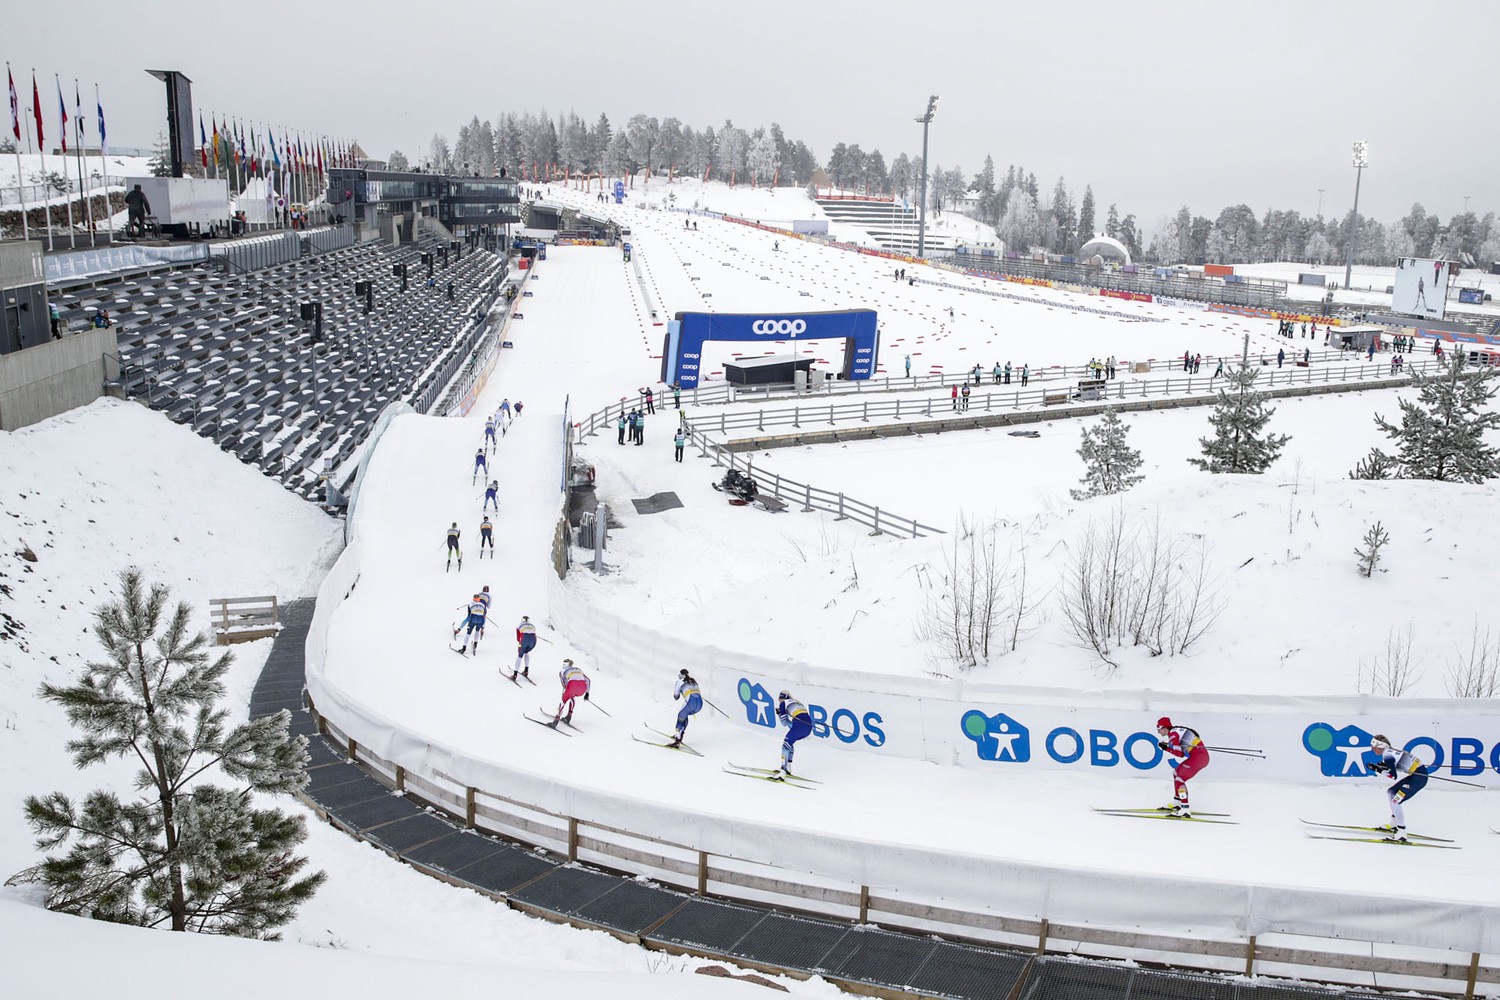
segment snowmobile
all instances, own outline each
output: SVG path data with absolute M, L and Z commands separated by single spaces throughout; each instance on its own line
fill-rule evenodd
M 719 492 L 725 493 L 730 504 L 738 506 L 750 505 L 772 512 L 784 510 L 785 506 L 781 501 L 769 496 L 761 496 L 757 485 L 753 479 L 736 469 L 730 468 L 721 481 L 711 483 L 712 487 Z

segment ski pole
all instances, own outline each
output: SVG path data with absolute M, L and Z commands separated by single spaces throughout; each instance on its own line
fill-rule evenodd
M 705 698 L 702 700 L 716 711 L 727 719 L 731 717 L 712 702 Z
M 1246 757 L 1254 759 L 1266 759 L 1265 755 L 1262 751 L 1241 750 L 1230 748 L 1205 747 L 1205 749 L 1215 753 L 1221 753 L 1230 755 Z
M 1470 787 L 1484 789 L 1486 786 L 1476 783 L 1429 773 L 1428 777 L 1438 780 L 1464 785 Z
M 1262 754 L 1265 752 L 1259 749 L 1210 746 L 1204 748 L 1211 751 L 1224 752 L 1236 752 L 1254 754 Z
M 591 705 L 600 711 L 608 717 L 612 717 L 611 713 L 609 713 L 597 704 L 588 699 L 585 699 L 587 704 Z

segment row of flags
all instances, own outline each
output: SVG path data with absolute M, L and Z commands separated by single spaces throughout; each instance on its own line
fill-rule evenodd
M 217 115 L 211 116 L 211 131 L 199 113 L 200 155 L 203 167 L 219 169 L 222 149 L 226 167 L 231 163 L 238 169 L 246 170 L 252 176 L 265 177 L 269 171 L 284 169 L 306 171 L 316 170 L 321 175 L 331 168 L 359 166 L 351 144 L 329 137 L 306 138 L 284 131 L 280 142 L 269 125 L 258 136 L 253 123 L 247 129 L 241 121 L 225 118 L 221 126 Z
M 250 175 L 264 177 L 271 169 L 314 170 L 323 175 L 329 168 L 358 166 L 352 144 L 329 137 L 305 138 L 285 131 L 280 142 L 268 125 L 263 135 L 257 135 L 253 125 L 247 130 L 239 120 L 224 119 L 222 129 L 217 115 L 212 116 L 212 142 L 200 112 L 200 152 L 203 168 L 219 167 L 221 153 L 239 169 L 247 169 Z M 76 78 L 74 114 L 70 117 L 59 79 L 55 77 L 58 107 L 59 145 L 65 155 L 69 150 L 68 122 L 73 121 L 76 142 L 81 146 L 86 132 L 86 115 L 82 105 L 80 88 Z M 8 91 L 12 132 L 19 150 L 23 138 L 21 105 L 12 71 L 7 63 Z M 46 123 L 38 84 L 33 70 L 32 78 L 33 90 L 31 114 L 34 120 L 36 143 L 39 151 L 45 151 Z M 101 155 L 108 156 L 106 119 L 96 84 L 96 110 Z
M 8 91 L 12 132 L 18 147 L 22 139 L 21 115 L 20 104 L 12 71 L 7 63 Z M 37 145 L 40 150 L 45 151 L 45 135 L 44 116 L 38 84 L 33 70 L 32 77 L 33 95 L 31 112 L 34 119 Z M 55 75 L 58 106 L 60 148 L 65 155 L 68 151 L 68 125 L 70 118 L 59 80 Z M 83 109 L 78 81 L 75 78 L 75 112 L 73 119 L 77 142 L 81 144 L 85 134 L 86 115 Z M 101 154 L 107 156 L 107 133 L 105 117 L 96 84 L 96 108 Z

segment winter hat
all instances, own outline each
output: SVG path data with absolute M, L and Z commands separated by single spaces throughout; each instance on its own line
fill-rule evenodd
M 1156 725 L 1158 730 L 1165 729 L 1172 729 L 1172 723 L 1169 717 L 1164 716 L 1159 718 Z
M 778 696 L 778 700 L 785 700 L 790 698 L 790 694 L 785 690 L 781 690 Z
M 1371 747 L 1390 747 L 1391 743 L 1387 737 L 1381 734 L 1377 734 L 1371 737 Z

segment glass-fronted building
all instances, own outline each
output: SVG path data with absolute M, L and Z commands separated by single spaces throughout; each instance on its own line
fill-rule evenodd
M 416 231 L 416 219 L 426 216 L 441 222 L 457 236 L 475 229 L 494 235 L 509 235 L 503 227 L 520 222 L 518 183 L 507 178 L 462 177 L 419 172 L 342 168 L 329 170 L 328 200 L 336 216 L 355 224 L 365 232 L 376 231 L 383 237 L 411 241 Z

